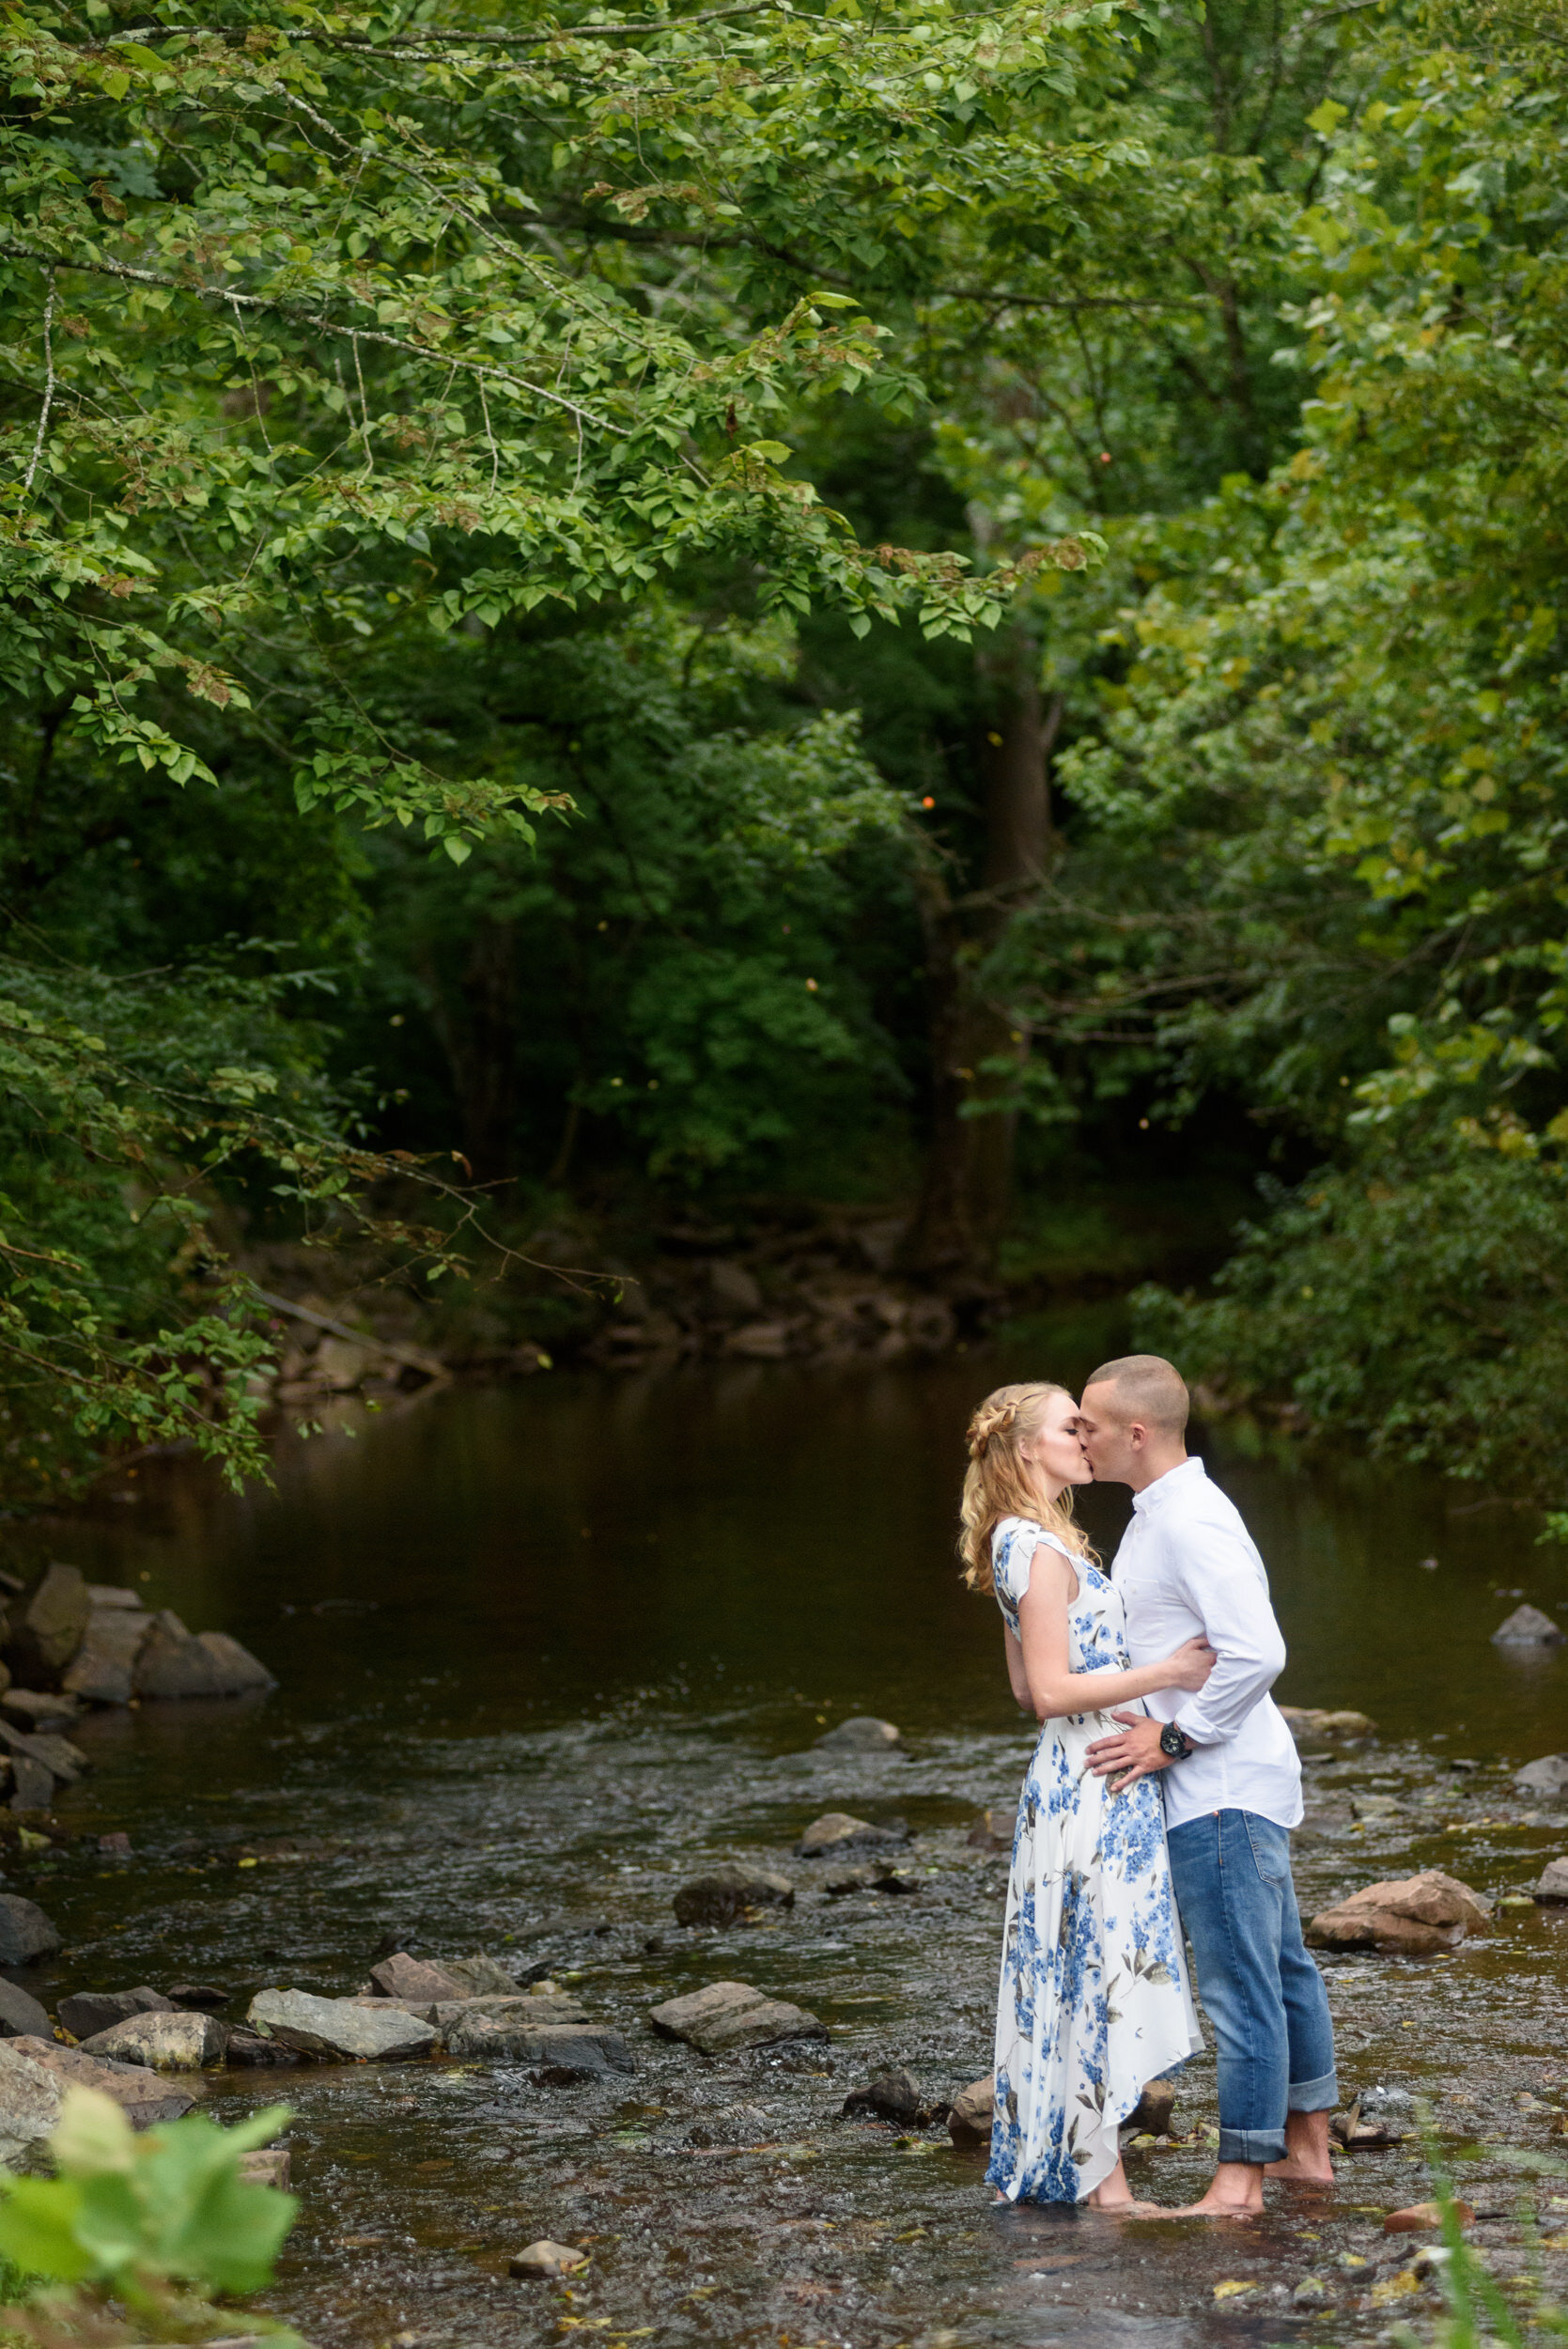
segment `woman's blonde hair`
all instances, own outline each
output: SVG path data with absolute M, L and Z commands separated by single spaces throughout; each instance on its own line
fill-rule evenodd
M 1070 1487 L 1055 1501 L 1047 1501 L 1034 1485 L 1019 1447 L 1036 1434 L 1050 1397 L 1069 1392 L 1054 1381 L 1003 1386 L 988 1395 L 970 1417 L 967 1438 L 969 1460 L 961 1499 L 959 1553 L 964 1562 L 963 1579 L 971 1590 L 993 1593 L 992 1537 L 997 1526 L 1009 1516 L 1029 1518 L 1060 1537 L 1071 1550 L 1097 1563 L 1097 1555 L 1074 1517 Z

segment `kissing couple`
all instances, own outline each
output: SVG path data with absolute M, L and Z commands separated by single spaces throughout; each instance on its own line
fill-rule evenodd
M 1291 1871 L 1289 1832 L 1302 1818 L 1299 1764 L 1292 1735 L 1268 1692 L 1286 1660 L 1262 1560 L 1236 1508 L 1185 1450 L 1188 1392 L 1175 1367 L 1158 1356 L 1134 1354 L 1097 1368 L 1079 1402 L 1054 1383 L 1007 1385 L 990 1395 L 970 1421 L 960 1548 L 970 1587 L 994 1594 L 1003 1616 L 1007 1672 L 1017 1703 L 1043 1724 L 1020 1797 L 1008 1891 L 995 2052 L 995 2110 L 988 2177 L 1001 2199 L 1142 2212 L 1128 2188 L 1117 2135 L 1149 2083 L 1203 2047 L 1183 1948 L 1184 1929 L 1218 2049 L 1219 2166 L 1206 2194 L 1181 2215 L 1242 2217 L 1262 2211 L 1264 2176 L 1331 2186 L 1327 2118 L 1337 2100 L 1332 2029 L 1324 1982 L 1303 1944 Z M 1072 1487 L 1095 1480 L 1131 1486 L 1133 1517 L 1108 1575 L 1073 1516 Z

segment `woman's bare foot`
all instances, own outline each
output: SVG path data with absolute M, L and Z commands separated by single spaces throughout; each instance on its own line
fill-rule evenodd
M 1107 2201 L 1090 2198 L 1084 2206 L 1099 2214 L 1122 2217 L 1166 2217 L 1172 2215 L 1163 2205 L 1144 2201 L 1129 2198 L 1125 2201 Z

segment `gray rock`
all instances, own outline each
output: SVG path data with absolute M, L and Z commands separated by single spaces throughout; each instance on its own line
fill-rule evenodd
M 893 1895 L 918 1893 L 922 1888 L 919 1879 L 887 1860 L 866 1862 L 848 1867 L 835 1867 L 824 1877 L 823 1888 L 830 1897 L 836 1898 L 862 1892 Z
M 546 2279 L 575 2272 L 588 2265 L 588 2255 L 582 2251 L 540 2238 L 508 2261 L 508 2273 L 515 2278 L 528 2279 Z
M 241 2027 L 230 2027 L 227 2033 L 226 2061 L 230 2067 L 257 2068 L 298 2065 L 304 2060 L 299 2052 L 267 2037 Z
M 1169 2133 L 1176 2092 L 1176 2084 L 1169 2078 L 1157 2077 L 1144 2084 L 1138 2103 L 1124 2124 L 1138 2132 L 1157 2136 Z
M 231 1992 L 223 1986 L 211 1983 L 179 1983 L 169 1986 L 166 1996 L 169 2006 L 176 2010 L 219 2010 L 229 2002 Z
M 462 2001 L 460 2012 L 495 2021 L 531 2028 L 553 2025 L 587 2023 L 590 2019 L 586 2009 L 577 1999 L 563 1994 L 529 1995 L 515 1991 L 508 1995 L 490 1995 Z M 442 2009 L 453 2021 L 458 2017 L 448 2005 Z
M 290 2150 L 286 2146 L 272 2146 L 253 2150 L 240 2157 L 239 2173 L 243 2183 L 266 2186 L 287 2191 L 290 2184 L 291 2163 Z
M 51 1564 L 36 1588 L 13 1611 L 8 1645 L 14 1673 L 31 1686 L 53 1682 L 71 1661 L 85 1631 L 91 1609 L 86 1582 L 77 1566 L 57 1563 Z
M 965 2088 L 954 2101 L 949 2112 L 947 2123 L 950 2137 L 955 2145 L 973 2146 L 990 2141 L 994 2113 L 994 2077 L 987 2076 Z
M 840 2108 L 845 2118 L 869 2117 L 904 2126 L 924 2126 L 933 2116 L 915 2080 L 907 2069 L 899 2068 L 876 2077 L 864 2086 L 850 2092 Z
M 0 2037 L 52 2036 L 53 2028 L 46 2011 L 39 2002 L 24 1990 L 5 1979 L 0 1977 Z
M 487 1953 L 480 1952 L 462 1959 L 442 1961 L 442 1968 L 469 1996 L 517 1995 L 519 1986 L 516 1977 Z M 580 1930 L 594 1932 L 600 1930 L 599 1926 L 591 1924 Z
M 67 1738 L 53 1732 L 39 1732 L 30 1735 L 28 1748 L 31 1758 L 42 1764 L 64 1785 L 73 1785 L 90 1765 L 85 1754 Z
M 510 2016 L 495 2017 L 469 2013 L 458 2018 L 446 2034 L 447 2052 L 454 2057 L 536 2064 L 573 2074 L 635 2071 L 635 2061 L 621 2033 L 608 2027 L 574 2024 L 542 2024 Z
M 65 2085 L 51 2072 L 18 2051 L 15 2040 L 0 2040 L 0 2164 L 9 2170 L 29 2170 L 44 2167 L 44 2149 L 59 2122 Z
M 249 1651 L 225 1632 L 209 1630 L 196 1635 L 197 1641 L 214 1660 L 224 1684 L 221 1693 L 226 1696 L 236 1696 L 271 1689 L 278 1685 L 275 1676 Z
M 1539 1758 L 1518 1770 L 1514 1777 L 1514 1786 L 1522 1794 L 1553 1797 L 1568 1792 L 1568 1754 L 1557 1753 Z
M 680 2040 L 709 2055 L 787 2040 L 828 2038 L 827 2028 L 816 2016 L 787 2002 L 771 1999 L 749 1984 L 724 1981 L 664 2002 L 649 2011 L 649 2020 L 660 2035 Z
M 48 1811 L 53 1803 L 55 1787 L 54 1778 L 42 1762 L 26 1755 L 17 1754 L 10 1759 L 9 1769 L 11 1790 L 8 1806 L 17 1811 Z
M 134 1665 L 133 1691 L 143 1698 L 168 1700 L 230 1697 L 276 1685 L 264 1667 L 226 1635 L 214 1633 L 193 1636 L 173 1610 L 163 1610 L 155 1617 Z
M 908 1843 L 908 1831 L 901 1823 L 879 1827 L 851 1814 L 830 1812 L 807 1826 L 796 1849 L 802 1858 L 840 1857 L 857 1848 L 895 1847 Z
M 403 2060 L 427 2054 L 437 2043 L 437 2033 L 430 2025 L 394 2008 L 373 2008 L 351 1999 L 321 1998 L 300 1990 L 272 1987 L 260 1991 L 251 2002 L 246 2021 L 263 2036 L 270 2037 L 305 2056 L 323 2061 Z
M 122 2107 L 135 2128 L 142 2129 L 183 2116 L 196 2101 L 190 2092 L 138 2066 L 91 2057 L 80 2048 L 70 2048 L 51 2040 L 28 2037 L 4 2043 L 54 2077 L 63 2089 L 74 2082 L 99 2088 Z
M 1545 1904 L 1568 1903 L 1568 1854 L 1549 1860 L 1539 1880 L 1531 1889 L 1536 1901 Z
M 60 2000 L 57 2010 L 59 2023 L 79 2042 L 107 2030 L 135 2015 L 146 2014 L 166 2014 L 176 2011 L 171 2001 L 148 1986 L 144 1985 L 116 1993 L 91 1992 L 72 1994 Z
M 726 1863 L 679 1889 L 673 1899 L 676 1921 L 684 1926 L 701 1925 L 724 1926 L 744 1919 L 748 1912 L 765 1906 L 792 1906 L 795 1890 L 788 1878 L 772 1872 Z
M 1011 1852 L 1015 1837 L 1017 1819 L 1017 1810 L 1000 1807 L 987 1807 L 980 1813 L 965 1839 L 970 1847 L 991 1852 Z
M 1561 1643 L 1566 1636 L 1556 1623 L 1540 1610 L 1529 1604 L 1522 1604 L 1512 1612 L 1492 1635 L 1492 1643 L 1510 1645 L 1537 1645 Z
M 0 1966 L 25 1966 L 57 1954 L 62 1947 L 61 1937 L 53 1923 L 38 1905 L 19 1895 L 0 1894 Z
M 83 2052 L 101 2060 L 116 2061 L 161 2072 L 196 2071 L 223 2062 L 227 2034 L 223 2025 L 205 2013 L 171 2011 L 135 2015 L 98 2033 L 83 2043 Z
M 76 1699 L 68 1694 L 12 1688 L 0 1694 L 0 1709 L 26 1732 L 68 1726 L 78 1718 L 82 1709 Z
M 130 1587 L 87 1583 L 88 1599 L 93 1610 L 119 1610 L 143 1611 L 144 1604 L 137 1593 Z
M 372 1966 L 370 1980 L 380 1996 L 410 2001 L 429 2002 L 460 1999 L 465 1995 L 462 1986 L 443 1968 L 398 1952 Z
M 849 1717 L 815 1740 L 816 1750 L 871 1753 L 887 1752 L 902 1745 L 901 1733 L 894 1724 L 873 1717 Z
M 95 1605 L 78 1652 L 62 1677 L 62 1688 L 90 1703 L 127 1704 L 134 1692 L 134 1671 L 138 1656 L 153 1623 L 152 1615 L 132 1603 L 129 1607 Z
M 760 1286 L 753 1275 L 741 1266 L 730 1260 L 717 1259 L 708 1266 L 709 1282 L 715 1299 L 722 1305 L 743 1315 L 754 1315 L 760 1312 L 763 1300 Z

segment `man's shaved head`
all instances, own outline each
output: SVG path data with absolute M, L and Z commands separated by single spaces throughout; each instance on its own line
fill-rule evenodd
M 1180 1438 L 1186 1431 L 1189 1411 L 1188 1389 L 1171 1361 L 1151 1354 L 1139 1354 L 1116 1359 L 1098 1367 L 1086 1382 L 1084 1392 L 1100 1385 L 1110 1388 L 1112 1408 L 1124 1423 L 1138 1421 L 1167 1436 Z

